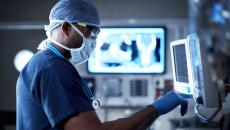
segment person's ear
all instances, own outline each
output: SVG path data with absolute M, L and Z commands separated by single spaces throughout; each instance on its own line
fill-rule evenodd
M 61 30 L 64 35 L 68 37 L 70 34 L 70 30 L 71 26 L 68 22 L 64 22 L 61 27 Z

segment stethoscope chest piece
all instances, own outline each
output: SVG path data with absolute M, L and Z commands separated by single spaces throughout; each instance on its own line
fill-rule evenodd
M 94 109 L 98 109 L 100 107 L 100 103 L 98 99 L 92 98 L 92 106 Z

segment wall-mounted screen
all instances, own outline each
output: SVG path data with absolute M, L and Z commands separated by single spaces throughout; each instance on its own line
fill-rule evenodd
M 93 54 L 90 58 L 88 62 L 88 71 L 91 73 L 141 73 L 145 74 L 154 73 L 164 73 L 165 69 L 165 51 L 166 35 L 166 31 L 164 27 L 105 27 L 100 29 L 101 31 L 98 37 L 97 42 L 96 48 Z

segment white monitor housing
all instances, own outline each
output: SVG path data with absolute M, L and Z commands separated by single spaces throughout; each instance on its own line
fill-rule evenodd
M 191 62 L 189 52 L 189 48 L 187 39 L 183 39 L 175 41 L 174 41 L 170 43 L 171 56 L 172 64 L 172 68 L 174 80 L 174 89 L 175 91 L 183 94 L 192 95 L 193 93 L 193 80 L 192 73 Z
M 201 44 L 196 34 L 190 34 L 192 35 L 188 35 L 186 39 L 183 39 L 171 42 L 170 45 L 172 63 L 172 67 L 174 80 L 174 90 L 177 92 L 184 94 L 193 96 L 194 99 L 196 103 L 202 106 L 209 108 L 218 107 L 219 105 L 219 95 L 217 87 L 217 85 L 212 79 L 212 77 L 210 65 L 208 59 L 207 49 L 205 48 L 204 44 Z
M 210 65 L 209 60 L 210 59 L 207 51 L 208 51 L 204 43 L 202 45 L 199 40 L 199 39 L 196 34 L 192 34 L 187 36 L 187 42 L 189 50 L 188 53 L 189 51 L 188 55 L 190 56 L 190 62 L 192 69 L 191 67 L 193 74 L 192 72 L 193 92 L 193 97 L 197 104 L 199 104 L 205 107 L 211 108 L 215 107 L 219 107 L 220 102 L 219 91 L 217 85 L 217 83 L 211 78 L 214 76 L 213 73 L 211 73 L 212 70 Z

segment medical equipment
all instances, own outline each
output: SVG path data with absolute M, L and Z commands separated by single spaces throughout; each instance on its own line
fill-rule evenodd
M 202 121 L 207 122 L 213 119 L 218 113 L 220 109 L 220 94 L 217 87 L 216 88 L 217 84 L 211 79 L 212 77 L 208 63 L 209 58 L 208 60 L 207 49 L 206 51 L 203 45 L 205 45 L 200 43 L 198 38 L 196 34 L 192 34 L 187 37 L 187 38 L 190 51 L 188 55 L 190 55 L 191 65 L 193 74 L 193 97 L 196 103 L 195 110 L 195 112 Z M 200 114 L 199 110 L 199 108 L 201 112 L 202 107 L 211 108 L 216 108 L 209 118 L 205 117 Z
M 214 119 L 219 112 L 222 117 L 223 116 L 230 113 L 229 109 L 230 107 L 230 101 L 228 97 L 229 93 L 228 88 L 229 90 L 230 76 L 230 37 L 230 14 L 230 4 L 229 0 L 211 0 L 207 1 L 197 0 L 189 0 L 190 24 L 190 33 L 194 33 L 187 37 L 191 52 L 190 51 L 191 56 L 193 72 L 194 82 L 194 89 L 193 96 L 196 102 L 195 112 L 202 121 L 208 122 Z M 214 110 L 207 111 L 212 108 Z
M 183 94 L 187 94 L 192 95 L 196 103 L 195 110 L 195 111 L 200 118 L 201 119 L 205 122 L 207 122 L 212 119 L 216 116 L 220 109 L 220 100 L 218 88 L 217 88 L 215 83 L 212 81 L 210 73 L 210 69 L 208 65 L 208 60 L 206 52 L 203 45 L 201 45 L 198 38 L 196 34 L 191 34 L 185 39 L 174 41 L 170 43 L 171 56 L 173 69 L 174 83 L 174 90 Z M 200 109 L 201 111 L 201 107 L 213 108 L 217 108 L 213 114 L 207 119 L 200 114 L 198 109 Z
M 129 88 L 128 92 L 129 92 L 127 96 L 128 96 L 128 99 L 133 106 L 138 105 L 143 106 L 151 104 L 151 100 L 152 102 L 155 98 L 154 94 L 155 94 L 153 86 L 151 86 L 151 79 L 149 78 L 139 78 L 135 77 L 137 78 L 130 78 L 129 83 Z
M 229 113 L 230 104 L 230 100 L 227 98 L 229 86 L 230 80 L 230 43 L 230 27 L 230 18 L 225 16 L 229 13 L 229 7 L 225 5 L 230 5 L 229 1 L 218 1 L 212 0 L 208 1 L 190 0 L 190 30 L 191 34 L 185 39 L 173 42 L 171 44 L 172 59 L 174 76 L 174 86 L 176 91 L 182 92 L 186 94 L 192 94 L 196 104 L 194 109 L 196 114 L 202 121 L 206 123 L 212 121 L 217 115 L 223 116 Z M 177 77 L 182 75 L 178 72 L 177 62 L 175 62 L 179 57 L 179 63 L 183 63 L 182 66 L 187 63 L 187 67 L 182 67 L 178 68 L 187 76 L 187 71 L 188 73 L 188 82 L 192 88 L 192 93 L 187 93 L 182 90 L 187 88 L 185 86 L 179 87 L 182 86 L 176 82 L 178 82 Z M 185 50 L 180 56 L 176 56 L 173 47 L 181 45 L 178 43 L 180 43 L 186 47 L 180 48 L 180 50 Z
M 103 78 L 100 78 L 98 82 L 102 82 L 104 83 L 100 85 L 103 87 L 98 88 L 96 93 L 97 95 L 96 96 L 100 99 L 101 103 L 102 106 L 117 107 L 133 107 L 131 108 L 138 107 L 145 107 L 145 106 L 150 104 L 154 101 L 155 97 L 155 87 L 152 82 L 152 78 L 149 76 L 136 76 L 138 75 L 126 76 L 126 77 L 122 79 L 119 74 L 119 76 L 107 76 Z
M 207 64 L 207 60 L 208 60 L 203 47 L 200 43 L 198 38 L 195 34 L 191 34 L 185 39 L 175 41 L 170 43 L 171 55 L 174 80 L 174 87 L 175 91 L 185 94 L 189 94 L 193 95 L 194 98 L 197 103 L 205 106 L 206 107 L 218 107 L 219 105 L 218 91 L 216 87 L 214 87 L 211 79 L 210 78 L 210 74 L 209 69 Z M 212 92 L 212 95 L 208 94 Z
M 165 69 L 165 52 L 166 30 L 164 27 L 124 27 L 102 27 L 99 35 L 97 39 L 97 45 L 94 52 L 90 58 L 88 62 L 88 71 L 91 73 L 139 73 L 143 74 L 160 73 L 164 73 Z
M 174 81 L 174 90 L 180 93 L 187 94 L 193 94 L 193 85 L 191 63 L 190 57 L 188 51 L 189 53 L 189 47 L 187 43 L 188 42 L 187 39 L 183 39 L 175 41 L 174 41 L 170 43 L 171 56 L 172 62 L 173 73 Z

